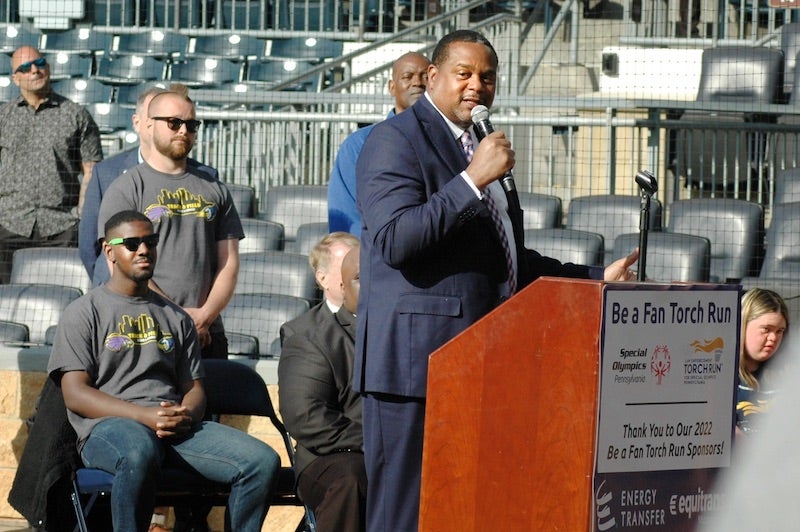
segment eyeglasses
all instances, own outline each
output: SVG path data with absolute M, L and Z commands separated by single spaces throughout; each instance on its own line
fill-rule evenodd
M 122 244 L 128 250 L 135 253 L 143 242 L 148 248 L 155 248 L 159 241 L 159 234 L 155 233 L 144 237 L 115 238 L 108 241 L 108 244 L 113 245 L 117 245 Z
M 185 123 L 188 134 L 189 133 L 195 133 L 202 123 L 202 121 L 193 119 L 185 120 L 174 117 L 149 117 L 153 120 L 165 121 L 170 130 L 178 132 Z
M 15 71 L 15 73 L 29 73 L 34 65 L 37 69 L 41 69 L 45 68 L 48 64 L 46 58 L 40 56 L 40 58 L 20 64 Z

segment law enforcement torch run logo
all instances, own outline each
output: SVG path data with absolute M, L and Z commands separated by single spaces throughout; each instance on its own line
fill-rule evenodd
M 669 373 L 671 366 L 671 360 L 669 351 L 666 345 L 656 346 L 651 357 L 650 368 L 652 374 L 657 380 L 657 385 L 661 385 L 663 376 L 664 377 Z

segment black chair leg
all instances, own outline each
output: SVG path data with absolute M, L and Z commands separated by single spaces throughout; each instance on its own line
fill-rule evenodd
M 80 493 L 76 482 L 74 479 L 72 483 L 73 488 L 71 494 L 71 498 L 77 521 L 75 528 L 75 532 L 88 532 L 88 528 L 86 523 L 84 510 L 80 498 Z M 93 500 L 90 500 L 89 507 L 93 504 Z

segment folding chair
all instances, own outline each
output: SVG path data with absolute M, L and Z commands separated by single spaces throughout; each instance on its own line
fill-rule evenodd
M 213 415 L 244 415 L 267 417 L 280 435 L 292 465 L 294 462 L 294 450 L 289 434 L 275 412 L 265 383 L 256 371 L 240 362 L 224 360 L 204 360 L 206 374 L 204 385 L 207 397 L 207 411 Z M 201 500 L 215 506 L 226 505 L 229 493 L 229 486 L 211 482 L 200 476 L 183 470 L 169 468 L 162 471 L 162 478 L 156 498 L 156 506 L 173 506 Z M 76 528 L 81 532 L 89 532 L 85 519 L 98 499 L 110 494 L 114 475 L 98 469 L 83 468 L 75 471 L 71 496 L 78 524 Z M 292 466 L 280 468 L 277 486 L 270 504 L 274 506 L 304 506 L 294 491 L 295 476 Z M 315 521 L 313 513 L 306 507 L 304 516 L 296 531 L 315 532 Z

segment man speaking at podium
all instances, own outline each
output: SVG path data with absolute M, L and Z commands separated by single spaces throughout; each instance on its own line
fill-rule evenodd
M 361 292 L 353 388 L 364 396 L 365 459 L 368 473 L 367 531 L 405 532 L 417 530 L 428 355 L 533 280 L 543 275 L 630 281 L 636 276 L 627 269 L 638 257 L 637 250 L 604 270 L 559 262 L 528 249 L 513 235 L 521 233 L 521 213 L 508 210 L 515 203 L 500 181 L 514 167 L 514 154 L 508 139 L 499 131 L 487 135 L 479 144 L 472 127 L 471 110 L 478 105 L 492 107 L 499 59 L 490 42 L 476 31 L 458 30 L 443 37 L 432 53 L 426 93 L 405 112 L 375 126 L 357 163 L 357 203 L 363 219 L 361 267 Z

